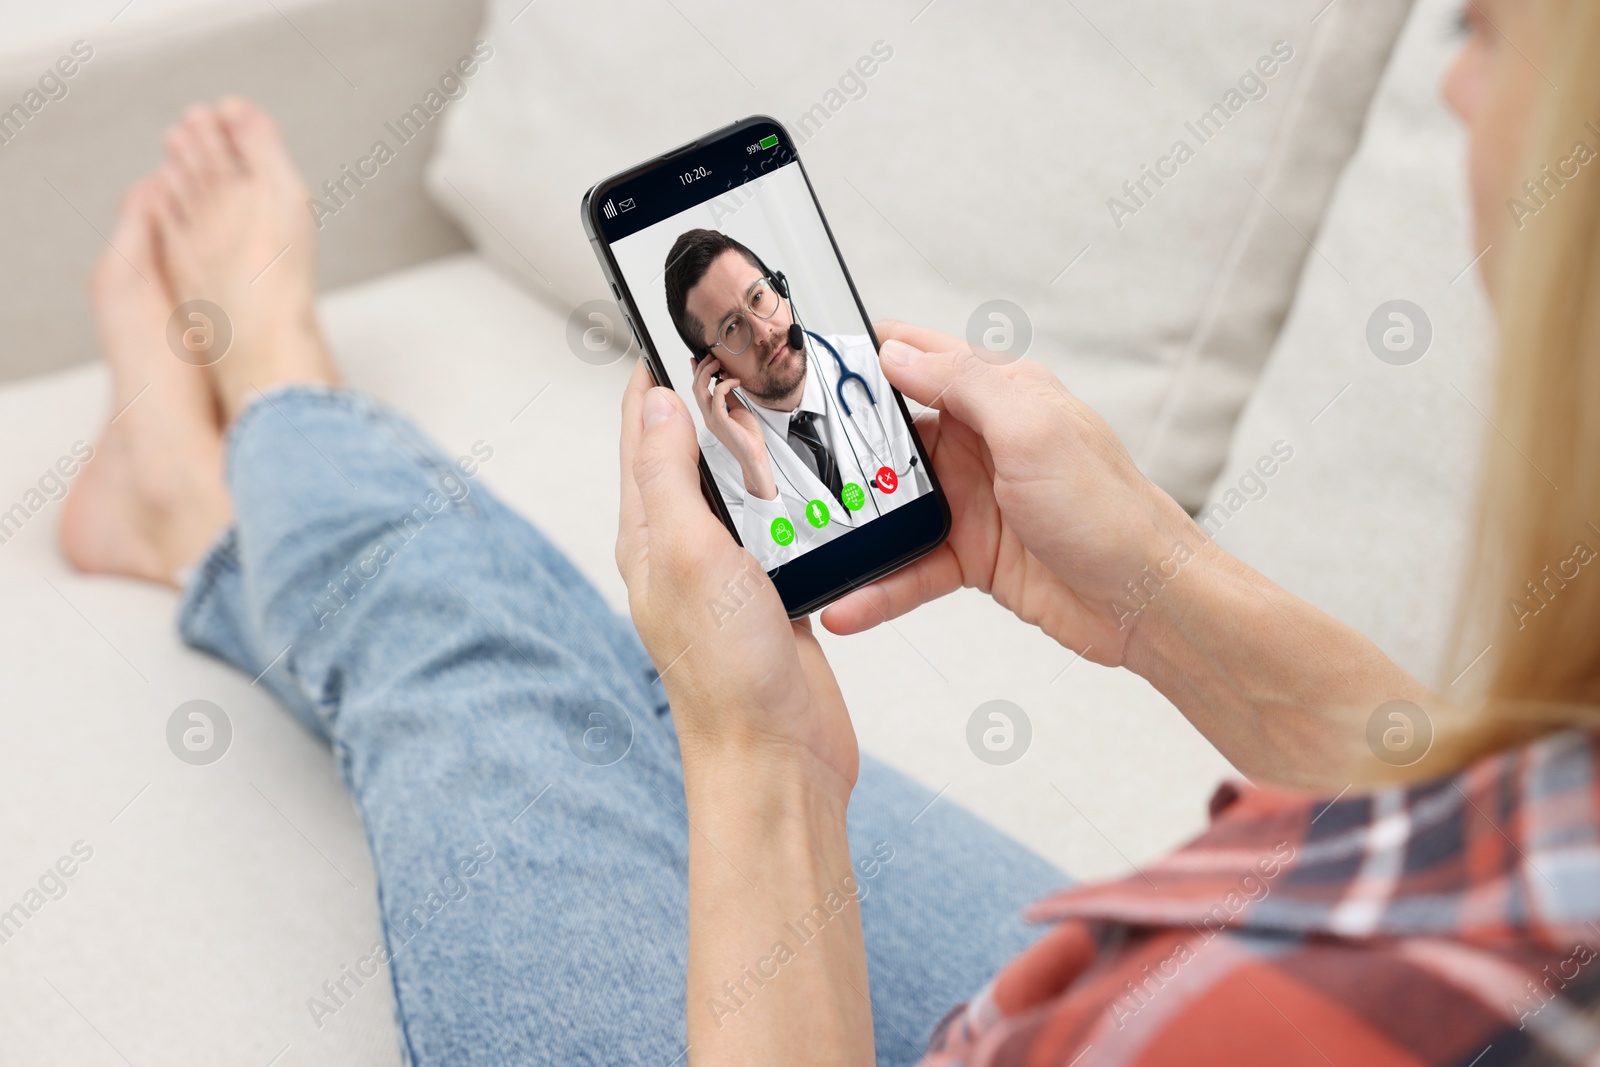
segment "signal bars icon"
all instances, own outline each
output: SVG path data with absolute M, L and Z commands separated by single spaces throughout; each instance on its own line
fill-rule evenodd
M 603 204 L 603 213 L 606 219 L 611 219 L 616 217 L 617 211 L 613 201 L 609 199 Z

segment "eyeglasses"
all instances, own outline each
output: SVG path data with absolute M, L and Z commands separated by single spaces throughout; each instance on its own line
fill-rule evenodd
M 747 315 L 752 315 L 764 321 L 769 320 L 778 312 L 781 302 L 769 279 L 763 277 L 754 282 L 746 292 L 742 311 L 732 313 L 724 319 L 718 329 L 716 339 L 709 347 L 722 347 L 729 355 L 738 355 L 748 349 L 753 339 L 753 328 Z

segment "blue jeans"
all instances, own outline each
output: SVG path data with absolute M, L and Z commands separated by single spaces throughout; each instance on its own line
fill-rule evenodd
M 686 1048 L 687 827 L 679 751 L 663 689 L 632 628 L 538 532 L 445 458 L 407 422 L 354 393 L 293 386 L 257 400 L 229 431 L 228 478 L 238 519 L 200 563 L 179 609 L 183 639 L 263 681 L 295 716 L 331 744 L 369 836 L 403 1049 L 413 1064 L 675 1064 Z M 864 759 L 849 814 L 880 1064 L 914 1064 L 935 1023 L 1034 938 L 1018 909 L 1066 881 L 1059 871 L 967 813 L 872 759 Z M 762 994 L 756 982 L 733 974 L 723 1012 Z

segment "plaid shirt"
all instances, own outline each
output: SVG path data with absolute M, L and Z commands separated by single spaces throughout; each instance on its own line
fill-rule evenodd
M 937 1029 L 925 1062 L 942 1067 L 1147 1067 L 1158 1064 L 1257 1064 L 1362 1067 L 1398 1065 L 1600 1064 L 1600 734 L 1567 731 L 1480 761 L 1458 775 L 1428 784 L 1327 801 L 1270 789 L 1225 784 L 1212 802 L 1212 825 L 1200 838 L 1154 865 L 1121 881 L 1065 891 L 1031 907 L 1029 918 L 1058 924 Z

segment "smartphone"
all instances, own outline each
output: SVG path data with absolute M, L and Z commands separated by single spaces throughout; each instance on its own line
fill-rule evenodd
M 790 136 L 779 121 L 758 115 L 735 123 L 597 183 L 583 198 L 580 215 L 605 275 L 656 383 L 678 391 L 696 423 L 703 491 L 722 521 L 771 577 L 791 617 L 798 618 L 930 552 L 946 538 L 951 512 L 902 397 L 883 376 L 878 359 L 879 344 Z

